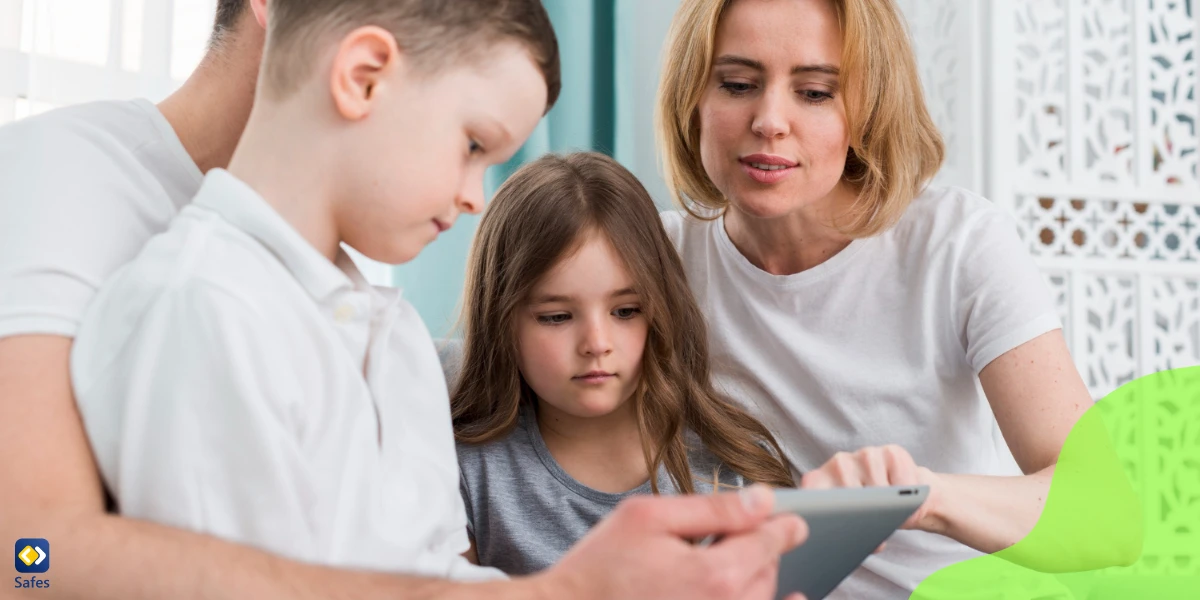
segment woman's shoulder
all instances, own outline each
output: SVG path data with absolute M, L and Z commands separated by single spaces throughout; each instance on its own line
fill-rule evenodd
M 673 208 L 659 212 L 662 224 L 668 236 L 677 249 L 681 248 L 690 240 L 706 239 L 711 229 L 719 222 L 716 218 L 719 214 L 714 214 L 712 218 L 700 218 L 678 208 Z
M 1015 229 L 1015 222 L 1005 210 L 982 196 L 960 187 L 930 185 L 915 198 L 896 224 L 882 235 L 901 245 L 917 245 L 931 252 L 940 247 L 957 246 L 963 241 L 983 231 L 998 227 Z
M 1006 212 L 990 200 L 969 190 L 955 186 L 939 186 L 929 185 L 912 202 L 901 218 L 899 224 L 933 223 L 954 231 L 969 227 L 981 218 L 990 218 L 1007 216 Z

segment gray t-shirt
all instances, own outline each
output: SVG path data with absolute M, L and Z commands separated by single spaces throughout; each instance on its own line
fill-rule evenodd
M 540 433 L 532 407 L 524 406 L 515 430 L 505 438 L 483 445 L 457 445 L 461 474 L 461 490 L 467 512 L 468 532 L 474 542 L 481 565 L 495 567 L 513 576 L 534 573 L 552 565 L 623 499 L 632 495 L 652 493 L 649 482 L 625 493 L 614 494 L 597 491 L 578 482 L 563 470 L 549 452 Z M 714 473 L 718 473 L 721 489 L 742 487 L 744 479 L 724 465 L 702 446 L 698 437 L 689 432 L 687 438 L 695 493 L 712 493 Z M 677 492 L 665 468 L 660 468 L 657 479 L 660 492 L 666 494 Z

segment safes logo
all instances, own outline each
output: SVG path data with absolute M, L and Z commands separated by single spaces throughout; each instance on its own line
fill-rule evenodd
M 36 538 L 23 538 L 17 540 L 14 548 L 15 568 L 18 573 L 31 574 L 37 574 L 46 573 L 50 566 L 50 545 L 46 539 Z M 27 577 L 16 576 L 14 580 L 14 588 L 37 588 L 42 589 L 50 587 L 50 581 L 46 579 L 40 579 L 36 577 Z
M 18 573 L 44 573 L 48 571 L 50 565 L 49 544 L 47 540 L 38 538 L 25 538 L 17 540 L 15 547 L 15 566 Z

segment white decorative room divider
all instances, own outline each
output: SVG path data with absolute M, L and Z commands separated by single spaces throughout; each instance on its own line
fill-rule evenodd
M 1093 396 L 1098 399 L 1142 375 L 1200 364 L 1200 167 L 1198 58 L 1200 54 L 1200 0 L 898 0 L 909 21 L 929 103 L 947 142 L 948 160 L 939 180 L 977 191 L 1010 210 L 1054 293 L 1072 354 Z M 1186 397 L 1149 394 L 1138 413 L 1115 415 L 1113 436 L 1126 461 L 1147 507 L 1146 551 L 1134 569 L 1138 574 L 1200 574 L 1200 532 L 1194 529 L 1200 509 L 1200 466 L 1193 459 L 1200 447 L 1200 379 L 1194 370 L 1177 376 L 1194 379 L 1173 389 L 1197 390 Z
M 1200 116 L 1196 61 L 1200 50 L 1200 0 L 899 0 L 909 20 L 931 110 L 947 141 L 947 163 L 940 180 L 977 191 L 1011 210 L 1056 295 L 1071 351 L 1089 388 L 1097 399 L 1141 375 L 1200 363 L 1200 183 L 1197 121 Z
M 1015 50 L 1015 133 L 1017 140 L 1012 206 L 1024 236 L 1055 287 L 1073 352 L 1089 387 L 1098 398 L 1140 375 L 1200 363 L 1200 179 L 1197 172 L 1197 53 L 1200 49 L 1196 13 L 1191 0 L 1021 0 L 1012 3 L 1012 45 Z

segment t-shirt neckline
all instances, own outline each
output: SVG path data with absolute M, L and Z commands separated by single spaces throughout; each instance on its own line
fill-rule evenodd
M 652 491 L 649 480 L 630 490 L 622 493 L 609 493 L 593 489 L 581 483 L 566 472 L 552 455 L 545 443 L 539 428 L 535 408 L 528 404 L 522 405 L 521 418 L 535 452 L 549 473 L 564 486 L 573 492 L 591 501 L 613 505 L 630 496 L 648 494 Z
M 765 286 L 789 288 L 816 282 L 842 270 L 849 264 L 868 242 L 869 238 L 855 238 L 839 252 L 820 264 L 800 272 L 787 275 L 778 275 L 767 272 L 755 265 L 739 251 L 730 238 L 725 226 L 725 216 L 723 214 L 714 221 L 718 248 L 720 252 L 729 258 L 753 281 Z

